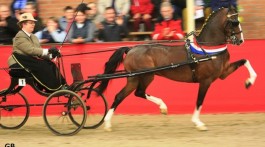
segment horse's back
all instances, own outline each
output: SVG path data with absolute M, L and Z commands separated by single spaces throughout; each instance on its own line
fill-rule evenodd
M 124 60 L 124 65 L 126 69 L 126 70 L 131 71 L 142 69 L 154 68 L 157 67 L 162 66 L 169 65 L 173 63 L 178 63 L 176 62 L 187 60 L 187 54 L 184 46 L 179 46 L 181 45 L 176 46 L 172 46 L 156 44 L 150 44 L 146 45 L 141 45 L 133 47 L 128 53 L 125 59 Z

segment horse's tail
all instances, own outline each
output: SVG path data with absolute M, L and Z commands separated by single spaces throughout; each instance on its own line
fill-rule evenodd
M 105 64 L 104 74 L 111 74 L 115 72 L 118 67 L 122 62 L 123 61 L 123 57 L 124 53 L 128 53 L 130 49 L 129 47 L 122 47 L 120 48 L 113 53 L 109 59 Z M 107 80 L 102 80 L 99 86 L 96 88 L 100 94 L 104 92 L 106 89 L 108 85 L 109 81 L 109 79 L 105 79 Z

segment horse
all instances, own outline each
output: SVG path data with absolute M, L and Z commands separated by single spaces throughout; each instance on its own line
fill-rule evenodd
M 250 63 L 247 59 L 243 59 L 230 63 L 229 61 L 230 55 L 227 49 L 227 44 L 240 45 L 244 42 L 243 33 L 238 17 L 237 10 L 231 6 L 226 8 L 221 8 L 210 15 L 205 22 L 199 33 L 195 34 L 193 40 L 187 40 L 185 45 L 166 45 L 162 43 L 155 43 L 143 44 L 132 47 L 123 47 L 116 50 L 105 64 L 104 74 L 110 74 L 114 73 L 119 65 L 123 62 L 124 67 L 126 72 L 136 72 L 140 70 L 151 69 L 172 64 L 207 56 L 216 58 L 214 59 L 189 65 L 185 65 L 172 69 L 163 70 L 131 77 L 127 77 L 127 82 L 124 88 L 116 94 L 115 98 L 104 120 L 105 125 L 104 128 L 107 132 L 112 130 L 111 119 L 115 111 L 119 105 L 128 95 L 134 91 L 135 96 L 148 100 L 158 105 L 162 114 L 167 114 L 167 107 L 161 98 L 156 97 L 146 93 L 146 89 L 153 80 L 155 75 L 164 77 L 171 80 L 175 81 L 193 83 L 198 83 L 199 87 L 195 109 L 193 113 L 191 121 L 193 122 L 198 130 L 206 130 L 208 129 L 205 124 L 199 118 L 205 96 L 212 83 L 218 78 L 224 80 L 224 79 L 243 65 L 248 69 L 250 76 L 245 83 L 247 89 L 254 84 L 257 75 Z M 108 85 L 110 79 L 101 81 L 97 88 L 100 93 L 104 92 Z M 125 53 L 127 55 L 123 57 Z

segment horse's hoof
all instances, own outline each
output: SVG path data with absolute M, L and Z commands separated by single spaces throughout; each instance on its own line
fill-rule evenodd
M 247 89 L 251 88 L 249 87 L 252 86 L 252 83 L 248 81 L 246 81 L 245 84 L 246 89 Z
M 112 132 L 112 128 L 106 127 L 103 129 L 107 132 Z
M 207 131 L 209 129 L 204 125 L 200 125 L 202 126 L 196 126 L 197 130 L 202 131 Z
M 168 113 L 167 109 L 160 109 L 161 114 L 165 115 L 169 114 Z

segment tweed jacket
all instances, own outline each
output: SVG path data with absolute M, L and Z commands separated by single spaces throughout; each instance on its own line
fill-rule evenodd
M 43 53 L 43 50 L 40 45 L 38 38 L 33 34 L 30 35 L 30 37 L 22 30 L 16 34 L 16 35 L 13 40 L 13 49 L 12 53 L 15 52 L 22 55 L 32 56 L 36 56 L 41 57 Z M 10 66 L 16 63 L 16 62 L 11 55 L 8 60 L 8 65 Z
M 118 13 L 123 13 L 127 15 L 128 15 L 130 8 L 130 0 L 115 0 L 115 9 L 117 12 Z M 100 14 L 104 16 L 105 8 L 107 7 L 111 7 L 112 3 L 112 0 L 98 0 L 97 7 L 98 10 Z

